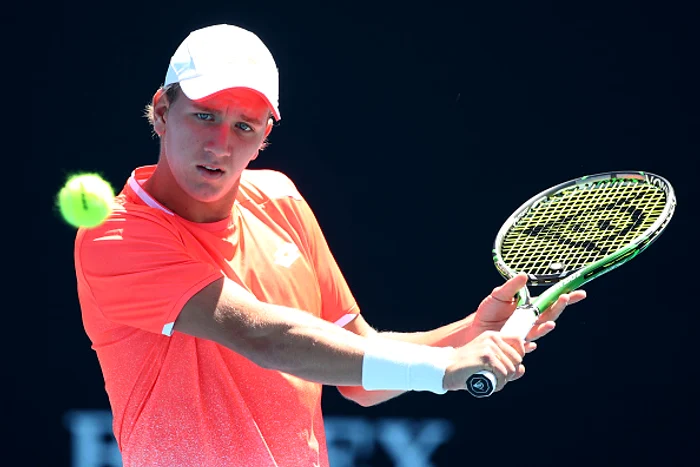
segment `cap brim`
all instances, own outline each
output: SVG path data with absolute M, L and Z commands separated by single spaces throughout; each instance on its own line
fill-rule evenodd
M 189 99 L 196 100 L 202 100 L 224 90 L 239 88 L 245 88 L 255 92 L 264 100 L 272 113 L 275 120 L 279 121 L 281 117 L 278 107 L 270 98 L 257 82 L 253 80 L 238 79 L 234 81 L 227 79 L 218 79 L 214 77 L 200 76 L 184 80 L 179 82 L 181 88 L 183 92 Z

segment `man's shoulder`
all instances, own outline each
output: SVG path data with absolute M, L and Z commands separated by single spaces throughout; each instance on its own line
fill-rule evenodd
M 240 187 L 242 194 L 247 198 L 257 203 L 263 203 L 269 200 L 277 200 L 290 199 L 301 200 L 302 197 L 294 183 L 288 176 L 281 172 L 269 169 L 247 169 L 242 173 Z
M 167 212 L 130 201 L 123 193 L 115 197 L 110 214 L 101 225 L 91 228 L 82 228 L 78 230 L 76 240 L 76 249 L 99 248 L 109 244 L 111 249 L 116 244 L 126 244 L 127 240 L 146 236 L 150 237 L 159 236 L 177 236 L 175 217 L 172 213 Z

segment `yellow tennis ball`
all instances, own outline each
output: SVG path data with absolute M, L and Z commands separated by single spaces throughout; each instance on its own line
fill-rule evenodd
M 110 184 L 97 174 L 87 173 L 72 175 L 59 193 L 57 202 L 61 214 L 65 221 L 75 227 L 83 227 L 90 228 L 95 227 L 103 223 L 111 212 L 114 193 Z

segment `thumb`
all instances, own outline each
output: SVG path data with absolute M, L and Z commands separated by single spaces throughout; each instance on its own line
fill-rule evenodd
M 511 301 L 518 291 L 524 287 L 527 283 L 527 275 L 524 273 L 520 273 L 509 279 L 502 285 L 493 289 L 491 296 L 497 300 L 506 302 Z

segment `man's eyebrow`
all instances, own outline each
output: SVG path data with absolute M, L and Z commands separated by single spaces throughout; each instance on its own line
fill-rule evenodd
M 217 109 L 215 109 L 202 103 L 192 100 L 191 105 L 197 109 L 198 110 L 202 110 L 212 112 L 213 112 Z
M 254 124 L 258 126 L 263 126 L 264 122 L 261 120 L 257 118 L 251 117 L 247 115 L 243 114 L 241 114 L 241 118 L 246 121 Z
M 205 104 L 194 101 L 192 103 L 194 107 L 198 110 L 200 110 L 212 113 L 219 112 L 219 110 L 213 107 L 208 106 Z M 241 113 L 240 117 L 244 120 L 259 126 L 264 126 L 265 122 L 257 118 L 249 116 L 249 115 Z

